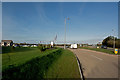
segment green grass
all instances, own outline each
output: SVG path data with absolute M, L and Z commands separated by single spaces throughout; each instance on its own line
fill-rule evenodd
M 33 49 L 29 47 L 14 47 L 10 46 L 8 47 L 2 46 L 2 54 L 5 53 L 20 52 L 26 51 L 31 50 Z
M 47 49 L 46 51 L 42 52 L 37 48 L 18 48 L 18 51 L 13 51 L 15 52 L 1 54 L 2 56 L 3 63 L 2 66 L 3 67 L 2 74 L 2 80 L 40 80 L 46 78 L 76 78 L 80 78 L 79 69 L 77 63 L 77 61 L 74 55 L 71 51 L 62 49 L 61 48 L 51 49 Z M 9 57 L 10 55 L 10 59 Z
M 61 49 L 57 49 L 56 51 L 49 52 L 49 54 L 45 55 L 41 57 L 42 56 L 39 56 L 30 60 L 31 61 L 27 61 L 27 62 L 22 64 L 22 65 L 16 66 L 12 65 L 14 66 L 10 66 L 4 70 L 2 75 L 3 75 L 2 79 L 5 80 L 42 80 L 44 75 L 45 75 L 45 73 L 48 69 L 50 66 L 54 61 L 55 60 L 61 55 Z
M 51 66 L 48 70 L 44 77 L 47 78 L 80 78 L 79 69 L 77 63 L 77 61 L 74 55 L 71 51 L 67 50 L 63 50 L 62 48 L 62 54 L 59 58 L 59 59 L 56 60 Z
M 2 68 L 3 70 L 9 66 L 10 65 L 16 65 L 17 66 L 22 64 L 36 57 L 40 56 L 44 56 L 48 54 L 52 51 L 56 51 L 54 50 L 47 50 L 44 52 L 39 52 L 41 51 L 37 48 L 17 48 L 17 50 L 15 50 L 15 51 L 11 53 L 7 53 L 1 54 L 0 55 L 2 55 Z
M 93 48 L 85 47 L 81 47 L 81 49 L 87 49 L 97 51 L 107 53 L 112 54 L 116 54 L 112 51 L 107 49 L 97 48 Z M 120 55 L 120 52 L 117 54 Z

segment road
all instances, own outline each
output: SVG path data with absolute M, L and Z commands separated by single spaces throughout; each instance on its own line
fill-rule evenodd
M 69 49 L 75 54 L 76 54 L 80 61 L 82 68 L 84 77 L 87 78 L 118 78 L 118 56 L 116 55 L 111 55 L 101 52 L 94 51 L 85 49 Z

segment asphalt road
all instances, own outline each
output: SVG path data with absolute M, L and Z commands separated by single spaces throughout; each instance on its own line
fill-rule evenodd
M 94 51 L 85 49 L 69 49 L 75 54 L 76 54 L 80 61 L 82 68 L 84 77 L 87 78 L 118 78 L 118 56 L 116 55 L 111 55 L 101 52 Z

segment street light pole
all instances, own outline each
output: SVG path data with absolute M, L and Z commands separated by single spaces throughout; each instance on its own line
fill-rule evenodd
M 65 16 L 65 30 L 64 41 L 64 49 L 66 49 L 66 20 L 69 20 L 69 16 L 67 19 Z
M 115 51 L 115 32 L 113 28 L 112 32 L 113 30 L 113 36 L 114 38 L 113 43 L 113 47 Z
M 64 41 L 64 49 L 66 49 L 66 16 L 65 18 L 65 30 Z

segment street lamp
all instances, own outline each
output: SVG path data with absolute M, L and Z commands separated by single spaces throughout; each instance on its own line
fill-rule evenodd
M 70 19 L 65 17 L 65 30 L 64 41 L 64 49 L 66 49 L 66 20 L 68 20 Z
M 115 51 L 115 33 L 114 29 L 112 29 L 113 33 L 114 40 L 113 41 L 113 47 Z

